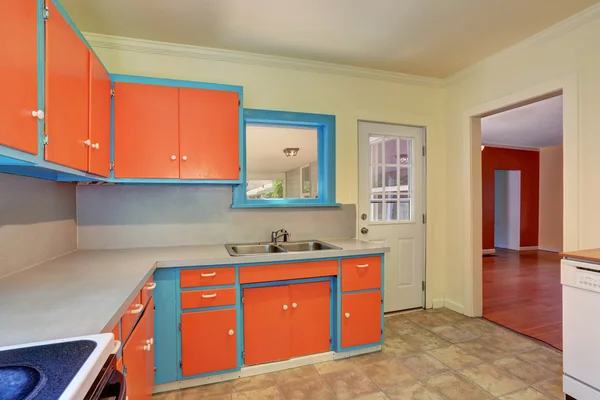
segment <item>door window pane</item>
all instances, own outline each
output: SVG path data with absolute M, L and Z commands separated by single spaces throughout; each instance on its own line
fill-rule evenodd
M 398 163 L 398 152 L 399 138 L 386 138 L 385 143 L 385 163 L 388 164 L 394 165 Z
M 371 166 L 371 188 L 373 189 L 378 188 L 382 188 L 383 184 L 383 167 L 381 166 Z

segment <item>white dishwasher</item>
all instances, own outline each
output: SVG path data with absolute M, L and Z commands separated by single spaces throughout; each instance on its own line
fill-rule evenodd
M 600 400 L 600 264 L 564 258 L 561 262 L 561 282 L 563 286 L 563 389 L 566 394 L 578 400 Z

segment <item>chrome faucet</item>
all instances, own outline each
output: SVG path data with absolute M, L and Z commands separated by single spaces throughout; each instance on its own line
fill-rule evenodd
M 271 234 L 271 241 L 275 246 L 277 243 L 277 239 L 283 237 L 283 242 L 287 242 L 290 237 L 291 237 L 291 233 L 284 229 L 279 229 L 281 230 L 273 231 Z

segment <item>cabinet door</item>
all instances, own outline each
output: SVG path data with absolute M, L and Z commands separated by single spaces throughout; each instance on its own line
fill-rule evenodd
M 89 151 L 89 166 L 88 171 L 94 174 L 108 177 L 110 174 L 110 133 L 111 127 L 110 123 L 111 119 L 111 84 L 109 75 L 94 53 L 89 51 L 90 63 L 89 86 L 89 138 L 90 142 Z
M 125 341 L 138 320 L 139 319 L 144 308 L 144 306 L 141 302 L 141 297 L 139 293 L 134 299 L 125 312 L 121 319 L 121 340 Z
M 238 94 L 234 92 L 185 88 L 181 88 L 179 92 L 179 125 L 181 164 L 181 179 L 234 180 L 239 179 L 239 115 Z
M 182 363 L 182 376 L 188 376 L 237 368 L 237 348 L 236 313 L 235 309 L 220 310 L 186 313 L 181 314 L 181 341 Z
M 143 400 L 150 399 L 151 395 L 147 391 L 148 384 L 147 364 L 148 358 L 147 327 L 145 318 L 143 317 L 136 326 L 123 348 L 123 364 L 127 371 L 126 380 L 128 400 Z
M 117 82 L 115 86 L 115 99 L 114 168 L 115 178 L 179 178 L 178 102 L 178 88 L 174 87 Z
M 48 136 L 48 144 L 45 148 L 45 159 L 52 162 L 84 171 L 88 170 L 88 146 L 84 143 L 88 140 L 89 132 L 88 116 L 89 110 L 89 58 L 88 49 L 84 43 L 73 30 L 54 5 L 52 1 L 47 1 L 51 17 L 46 23 L 46 106 L 45 131 Z
M 0 98 L 0 144 L 37 155 L 38 149 L 38 120 L 32 116 L 32 111 L 38 110 L 37 65 L 37 22 L 38 0 L 21 0 L 19 1 L 3 1 L 0 16 L 0 55 L 0 84 L 3 94 Z
M 381 341 L 382 317 L 381 291 L 370 292 L 342 295 L 341 320 L 341 340 L 342 348 L 345 348 L 375 343 Z
M 327 281 L 322 282 L 290 285 L 292 320 L 292 357 L 296 357 L 330 351 L 330 315 L 331 306 L 330 299 L 330 283 Z
M 250 365 L 282 360 L 291 359 L 291 305 L 288 286 L 244 289 L 244 340 L 245 364 Z
M 147 342 L 149 341 L 151 345 L 150 350 L 146 352 L 146 362 L 145 366 L 146 380 L 145 379 L 146 387 L 146 393 L 148 398 L 152 397 L 152 393 L 154 389 L 155 374 L 154 370 L 155 364 L 155 357 L 154 350 L 155 346 L 154 339 L 154 298 L 151 298 L 146 307 L 146 310 L 140 323 L 145 323 L 145 326 Z

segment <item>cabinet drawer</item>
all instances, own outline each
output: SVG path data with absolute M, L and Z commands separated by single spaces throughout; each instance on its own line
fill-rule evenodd
M 342 280 L 341 284 L 342 292 L 348 292 L 369 289 L 377 289 L 381 288 L 381 257 L 367 257 L 363 258 L 342 259 Z
M 235 268 L 232 267 L 228 268 L 214 268 L 187 270 L 180 271 L 180 287 L 183 288 L 205 286 L 231 285 L 235 284 Z
M 282 280 L 299 279 L 315 277 L 334 276 L 338 273 L 338 260 L 326 260 L 324 261 L 303 262 L 297 263 L 253 266 L 240 268 L 240 283 L 244 284 L 248 283 L 265 282 Z
M 144 306 L 141 302 L 141 294 L 138 294 L 132 302 L 126 311 L 121 320 L 121 341 L 125 341 L 128 337 L 138 320 L 141 316 L 144 308 Z
M 204 290 L 186 291 L 181 293 L 181 309 L 199 308 L 219 306 L 234 305 L 236 304 L 236 288 L 228 288 L 224 289 L 214 289 Z
M 381 291 L 370 292 L 342 295 L 341 320 L 341 342 L 342 348 L 346 348 L 369 344 L 374 344 L 380 342 L 382 334 L 382 312 Z
M 152 275 L 143 287 L 141 291 L 141 303 L 145 305 L 146 305 L 152 296 L 153 289 L 157 286 Z

